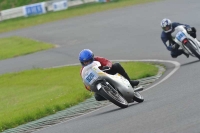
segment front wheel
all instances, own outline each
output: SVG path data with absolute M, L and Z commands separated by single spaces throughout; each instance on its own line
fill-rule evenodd
M 119 92 L 110 85 L 107 85 L 101 84 L 101 89 L 99 91 L 100 94 L 105 98 L 116 105 L 122 108 L 124 108 L 128 107 L 128 103 L 119 93 Z
M 200 60 L 200 53 L 199 49 L 194 47 L 190 42 L 186 42 L 188 43 L 184 44 L 196 57 Z

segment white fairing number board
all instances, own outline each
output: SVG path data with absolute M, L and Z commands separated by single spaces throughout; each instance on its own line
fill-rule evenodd
M 176 37 L 181 43 L 186 37 L 184 33 L 180 31 L 180 33 L 179 31 L 176 35 Z
M 97 81 L 95 80 L 99 77 L 98 76 L 93 70 L 89 70 L 88 73 L 89 74 L 86 74 L 84 78 L 84 82 L 85 82 L 91 85 L 95 82 L 93 81 Z

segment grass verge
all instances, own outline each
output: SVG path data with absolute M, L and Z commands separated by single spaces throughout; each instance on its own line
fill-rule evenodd
M 14 36 L 16 37 L 1 38 L 0 41 L 0 60 L 10 58 L 19 56 L 28 54 L 39 51 L 51 48 L 55 47 L 54 46 L 54 45 L 41 42 L 26 38 L 18 37 Z
M 114 2 L 104 3 L 93 3 L 85 4 L 78 6 L 74 7 L 70 7 L 66 10 L 55 12 L 49 12 L 46 14 L 36 16 L 28 17 L 29 18 L 23 17 L 18 18 L 2 21 L 0 24 L 0 33 L 18 29 L 36 25 L 54 21 L 59 20 L 60 20 L 77 16 L 86 15 L 84 14 L 89 14 L 102 11 L 129 6 L 137 4 L 148 3 L 146 2 L 158 1 L 156 0 L 115 0 Z
M 21 72 L 4 74 L 0 76 L 0 86 L 1 84 L 0 93 L 0 127 L 0 131 L 4 131 L 6 129 L 12 128 L 17 126 L 40 118 L 48 115 L 53 114 L 58 111 L 68 108 L 79 103 L 92 96 L 92 94 L 84 88 L 80 75 L 80 70 L 81 66 L 67 66 L 67 67 L 44 69 L 35 69 L 23 71 Z M 123 62 L 122 65 L 130 76 L 131 79 L 136 79 L 156 75 L 159 69 L 153 65 L 148 63 L 136 62 Z

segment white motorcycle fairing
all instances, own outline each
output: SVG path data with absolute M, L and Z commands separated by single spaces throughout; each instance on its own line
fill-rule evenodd
M 124 99 L 129 103 L 134 101 L 133 98 L 135 93 L 134 90 L 128 80 L 124 78 L 124 77 L 117 73 L 118 74 L 112 75 L 108 74 L 99 69 L 99 67 L 102 65 L 97 61 L 93 61 L 92 63 L 84 67 L 81 74 L 83 81 L 86 86 L 90 88 L 90 90 L 94 92 L 98 92 L 101 88 L 101 84 L 98 83 L 104 80 L 107 82 L 117 90 L 118 90 Z
M 173 39 L 184 51 L 186 53 L 194 57 L 196 57 L 200 59 L 200 45 L 199 41 L 195 38 L 194 38 L 189 34 L 187 32 L 187 30 L 186 30 L 184 25 L 179 25 L 181 26 L 177 26 L 171 34 L 171 35 Z

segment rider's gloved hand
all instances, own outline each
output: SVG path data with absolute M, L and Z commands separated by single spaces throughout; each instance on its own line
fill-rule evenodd
M 103 70 L 109 70 L 111 68 L 107 66 L 103 66 L 102 69 Z
M 187 27 L 187 31 L 190 32 L 192 32 L 193 31 L 191 27 Z
M 170 52 L 172 50 L 172 46 L 168 46 L 167 48 Z
M 171 45 L 172 49 L 175 49 L 176 47 L 175 43 L 174 45 Z
M 195 33 L 196 33 L 196 31 L 195 27 L 187 27 L 186 29 L 188 33 L 188 34 Z
M 175 49 L 176 49 L 176 44 L 174 44 L 172 45 L 167 47 L 168 50 L 171 51 Z
M 196 38 L 196 31 L 195 27 L 187 27 L 186 29 L 188 34 L 189 34 L 194 38 Z

